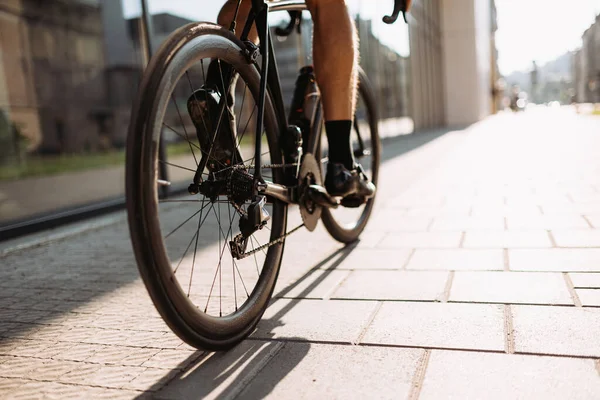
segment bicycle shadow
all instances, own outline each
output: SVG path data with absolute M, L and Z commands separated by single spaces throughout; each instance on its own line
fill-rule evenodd
M 158 399 L 234 398 L 251 388 L 251 398 L 263 398 L 269 395 L 273 390 L 309 353 L 311 345 L 306 338 L 298 337 L 278 338 L 274 330 L 283 325 L 282 318 L 299 303 L 293 301 L 287 303 L 284 307 L 271 317 L 260 322 L 258 326 L 269 327 L 268 333 L 261 332 L 260 338 L 251 337 L 227 352 L 205 353 L 196 352 L 181 363 L 176 369 L 182 370 L 175 375 L 168 373 L 147 390 L 155 393 L 140 395 L 139 399 L 149 398 Z M 356 243 L 337 250 L 319 262 L 298 279 L 277 293 L 270 305 L 282 299 L 318 270 L 326 266 L 325 272 L 293 298 L 302 298 L 306 296 L 321 283 L 349 256 L 356 247 Z M 275 363 L 263 377 L 261 373 L 270 363 Z M 285 357 L 277 356 L 285 353 Z

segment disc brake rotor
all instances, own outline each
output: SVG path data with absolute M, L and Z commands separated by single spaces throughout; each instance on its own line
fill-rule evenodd
M 298 177 L 299 193 L 300 194 L 299 203 L 300 213 L 305 226 L 310 231 L 314 231 L 321 216 L 322 211 L 322 207 L 311 200 L 307 193 L 310 185 L 322 185 L 321 169 L 319 164 L 313 155 L 309 153 L 304 155 L 301 165 Z

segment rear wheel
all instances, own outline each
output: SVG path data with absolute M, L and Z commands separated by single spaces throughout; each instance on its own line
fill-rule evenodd
M 194 347 L 213 350 L 230 348 L 250 334 L 260 319 L 272 295 L 282 258 L 284 241 L 268 247 L 264 245 L 283 235 L 286 229 L 287 205 L 276 200 L 266 206 L 271 218 L 265 227 L 253 233 L 248 239 L 246 252 L 256 251 L 251 255 L 241 259 L 234 258 L 229 244 L 240 232 L 239 221 L 248 210 L 253 176 L 255 130 L 260 78 L 257 68 L 248 62 L 242 53 L 243 45 L 232 33 L 212 24 L 200 23 L 183 26 L 169 38 L 154 57 L 146 72 L 132 116 L 127 145 L 126 180 L 126 195 L 131 238 L 141 276 L 158 311 L 173 331 L 183 340 Z M 188 112 L 188 100 L 205 84 L 208 66 L 211 61 L 217 65 L 223 82 L 230 81 L 234 90 L 230 96 L 222 96 L 220 101 L 229 103 L 222 113 L 209 113 L 205 126 L 214 127 L 227 123 L 228 108 L 235 116 L 235 147 L 232 159 L 225 162 L 214 155 L 212 143 L 207 145 L 206 136 L 198 135 Z M 276 117 L 271 101 L 268 97 L 265 106 L 262 161 L 263 165 L 283 163 L 279 148 Z M 208 167 L 202 173 L 202 182 L 215 191 L 208 193 L 206 189 L 193 196 L 186 191 L 203 157 L 208 157 Z M 172 189 L 179 185 L 185 189 L 178 195 L 163 199 L 159 195 L 160 185 L 170 185 Z M 282 170 L 263 170 L 263 177 L 276 183 L 283 183 Z M 165 182 L 157 176 L 161 165 L 168 167 L 171 182 Z M 167 159 L 158 151 L 161 140 L 166 149 Z M 217 128 L 209 136 L 224 134 Z
M 377 186 L 381 154 L 381 147 L 378 129 L 378 120 L 374 94 L 363 70 L 359 70 L 359 84 L 357 108 L 354 123 L 351 134 L 351 141 L 356 161 L 362 165 L 368 178 Z M 358 208 L 349 208 L 339 207 L 335 209 L 323 209 L 321 218 L 327 230 L 333 238 L 343 243 L 351 243 L 357 240 L 367 224 L 374 206 L 375 196 Z M 326 171 L 327 158 L 322 158 L 323 171 Z

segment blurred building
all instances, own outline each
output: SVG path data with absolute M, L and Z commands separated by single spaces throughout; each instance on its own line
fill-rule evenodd
M 496 83 L 498 79 L 497 54 L 494 37 L 497 30 L 495 0 L 415 0 L 409 18 L 411 55 L 410 60 L 411 70 L 410 79 L 412 87 L 411 96 L 412 115 L 417 129 L 449 125 L 463 125 L 476 122 L 495 111 L 494 104 L 497 100 Z
M 106 95 L 104 83 L 104 71 L 103 30 L 100 6 L 91 1 L 72 1 L 47 0 L 42 2 L 31 0 L 14 1 L 3 1 L 0 7 L 0 94 L 0 109 L 6 119 L 16 125 L 27 143 L 28 149 L 54 153 L 77 151 L 84 148 L 93 149 L 101 146 L 103 130 L 96 114 L 103 108 Z
M 582 47 L 573 54 L 573 74 L 575 82 L 575 101 L 582 103 L 594 102 L 595 103 L 600 102 L 600 15 L 597 15 L 594 23 L 584 32 L 582 39 Z
M 123 153 L 131 111 L 143 69 L 141 25 L 150 20 L 151 50 L 155 51 L 172 31 L 192 21 L 183 16 L 161 13 L 143 19 L 124 16 L 124 5 L 141 8 L 139 0 L 0 0 L 0 234 L 12 228 L 14 221 L 48 221 L 46 213 L 84 212 L 76 208 L 102 207 L 110 202 L 122 201 L 124 188 Z M 407 29 L 396 26 L 386 34 L 378 21 L 357 17 L 356 22 L 360 43 L 360 63 L 372 82 L 382 123 L 391 134 L 399 132 L 398 125 L 410 132 L 414 124 L 415 132 L 436 127 L 471 124 L 495 111 L 493 95 L 497 72 L 494 36 L 496 28 L 494 0 L 415 0 Z M 311 22 L 307 18 L 301 35 L 273 39 L 285 98 L 288 108 L 299 68 L 311 64 Z M 177 89 L 174 94 L 177 103 L 184 107 L 189 93 L 189 84 Z M 200 72 L 192 70 L 189 75 L 194 87 L 203 84 Z M 191 123 L 188 116 L 166 112 L 185 126 Z M 45 188 L 43 197 L 31 195 L 32 188 Z M 371 7 L 370 0 L 365 0 L 363 5 Z M 214 19 L 215 15 L 206 15 L 206 19 Z

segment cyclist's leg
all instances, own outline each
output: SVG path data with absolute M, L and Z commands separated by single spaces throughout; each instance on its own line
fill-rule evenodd
M 326 182 L 326 187 L 331 194 L 345 196 L 354 194 L 364 198 L 374 195 L 375 187 L 356 172 L 350 139 L 354 111 L 356 106 L 358 71 L 358 40 L 355 27 L 344 0 L 305 0 L 312 17 L 314 25 L 313 50 L 315 73 L 321 90 L 326 122 L 326 129 L 329 146 L 329 159 Z

